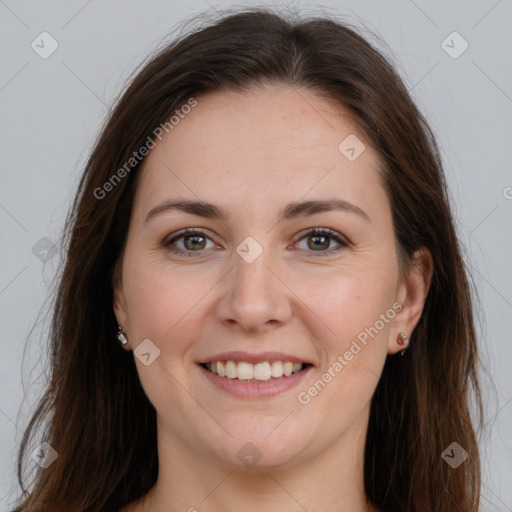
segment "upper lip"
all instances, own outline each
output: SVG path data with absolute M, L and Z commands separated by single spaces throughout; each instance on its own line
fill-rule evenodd
M 265 362 L 277 361 L 310 364 L 314 364 L 306 359 L 281 352 L 272 351 L 257 353 L 251 353 L 243 351 L 230 351 L 217 354 L 200 361 L 201 364 L 222 361 L 249 362 L 247 363 L 255 364 Z

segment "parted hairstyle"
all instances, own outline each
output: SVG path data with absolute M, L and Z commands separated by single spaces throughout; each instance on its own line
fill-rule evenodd
M 400 267 L 406 271 L 414 252 L 424 246 L 432 253 L 434 267 L 431 285 L 420 320 L 411 335 L 411 344 L 403 357 L 389 355 L 371 402 L 364 462 L 364 483 L 367 500 L 383 512 L 473 512 L 478 510 L 481 478 L 477 433 L 482 424 L 483 409 L 478 377 L 479 364 L 470 275 L 461 253 L 438 146 L 432 132 L 389 59 L 353 27 L 331 15 L 300 16 L 256 7 L 237 11 L 227 10 L 160 48 L 140 66 L 110 112 L 90 154 L 66 221 L 62 242 L 65 258 L 53 300 L 48 352 L 51 377 L 25 431 L 18 452 L 17 473 L 22 492 L 12 512 L 114 512 L 148 492 L 158 477 L 156 411 L 142 389 L 132 353 L 120 349 L 115 338 L 117 325 L 113 310 L 113 272 L 125 245 L 135 192 L 145 158 L 132 162 L 126 173 L 119 171 L 172 115 L 192 98 L 200 101 L 201 94 L 218 90 L 244 91 L 253 86 L 277 83 L 307 88 L 335 102 L 353 117 L 382 160 L 378 173 L 389 197 Z M 29 443 L 35 446 L 46 440 L 59 456 L 44 470 L 29 457 Z M 455 470 L 441 458 L 442 452 L 455 441 L 469 454 L 467 460 Z M 25 481 L 28 466 L 35 470 L 28 486 Z M 471 417 L 472 403 L 479 418 Z

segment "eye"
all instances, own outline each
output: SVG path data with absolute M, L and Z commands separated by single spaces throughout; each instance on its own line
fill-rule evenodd
M 196 228 L 188 228 L 179 232 L 172 238 L 164 241 L 164 246 L 173 253 L 178 253 L 191 257 L 193 252 L 200 252 L 204 249 L 210 248 L 212 247 L 206 247 L 206 241 L 211 240 L 204 231 Z M 176 246 L 183 241 L 182 248 Z M 211 243 L 215 246 L 215 244 Z
M 164 241 L 163 245 L 170 251 L 177 254 L 187 256 L 193 256 L 194 252 L 199 254 L 205 249 L 216 247 L 209 236 L 203 230 L 196 228 L 187 228 L 177 233 L 171 238 Z M 307 249 L 300 248 L 309 252 L 313 252 L 317 255 L 321 256 L 333 254 L 349 246 L 349 242 L 340 234 L 328 228 L 314 228 L 303 234 L 299 241 L 306 240 Z M 332 240 L 337 243 L 339 247 L 330 248 Z M 212 242 L 211 246 L 207 248 L 207 241 Z M 183 246 L 179 247 L 180 243 Z
M 299 241 L 306 240 L 306 244 L 307 248 L 304 250 L 313 250 L 307 252 L 315 252 L 316 254 L 321 256 L 335 253 L 349 246 L 349 242 L 340 234 L 328 228 L 314 228 L 305 234 Z M 333 249 L 329 249 L 332 241 L 335 241 L 339 246 Z

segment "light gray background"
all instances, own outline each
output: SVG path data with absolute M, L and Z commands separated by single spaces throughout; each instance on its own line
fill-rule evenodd
M 43 237 L 57 242 L 80 171 L 108 109 L 137 64 L 158 45 L 162 38 L 194 13 L 256 3 L 213 0 L 161 1 L 46 1 L 0 0 L 0 109 L 1 178 L 0 201 L 1 251 L 0 286 L 1 334 L 0 385 L 0 509 L 6 510 L 14 495 L 15 481 L 14 455 L 35 400 L 41 392 L 45 377 L 41 373 L 47 356 L 44 343 L 44 322 L 41 316 L 29 344 L 27 339 L 48 294 L 48 285 L 59 266 L 59 255 L 50 256 L 43 265 L 32 249 Z M 435 132 L 441 146 L 462 241 L 480 297 L 479 326 L 483 359 L 497 388 L 490 387 L 487 374 L 483 376 L 487 409 L 486 428 L 481 441 L 483 468 L 483 511 L 512 510 L 512 395 L 510 320 L 512 313 L 512 187 L 512 90 L 512 0 L 451 1 L 402 0 L 386 1 L 327 0 L 321 5 L 298 1 L 285 4 L 302 12 L 328 12 L 344 16 L 350 22 L 377 32 L 390 47 L 383 50 L 390 55 Z M 60 46 L 48 59 L 42 59 L 31 47 L 31 43 L 42 31 L 48 31 Z M 467 50 L 455 60 L 444 51 L 440 43 L 455 30 L 470 44 Z

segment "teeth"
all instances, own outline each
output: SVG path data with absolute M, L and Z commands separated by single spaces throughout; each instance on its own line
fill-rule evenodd
M 255 365 L 254 366 L 254 379 L 259 380 L 265 381 L 270 379 L 272 377 L 271 372 L 271 367 L 269 362 L 262 362 L 264 363 L 259 363 Z
M 231 379 L 267 381 L 273 378 L 278 378 L 284 376 L 288 376 L 299 371 L 303 368 L 303 363 L 281 362 L 283 361 L 264 362 L 253 364 L 246 362 L 237 362 L 229 360 L 230 361 L 219 361 L 206 364 L 207 369 L 213 373 L 217 374 L 221 377 L 226 377 Z
M 227 361 L 226 364 L 225 369 L 226 377 L 227 377 L 232 379 L 237 378 L 237 366 L 234 361 Z
M 271 365 L 271 373 L 272 377 L 281 377 L 283 374 L 283 363 L 280 361 L 273 361 Z
M 241 380 L 245 380 L 245 379 L 249 380 L 258 377 L 254 377 L 255 371 L 254 365 L 244 362 L 239 362 L 237 367 L 236 370 L 237 374 L 234 376 L 237 377 Z

